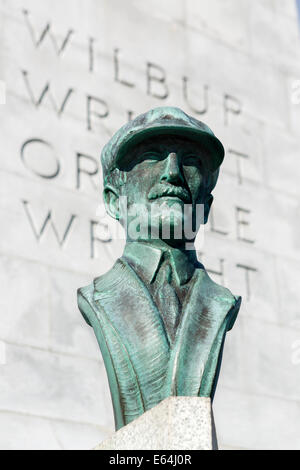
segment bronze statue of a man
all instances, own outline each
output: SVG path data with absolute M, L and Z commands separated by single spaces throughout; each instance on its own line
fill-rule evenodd
M 240 306 L 240 297 L 233 296 L 229 290 L 213 282 L 196 256 L 194 243 L 200 223 L 206 223 L 213 198 L 211 193 L 216 184 L 220 166 L 224 157 L 224 147 L 207 126 L 176 107 L 160 107 L 141 115 L 125 125 L 114 135 L 104 148 L 101 155 L 104 181 L 104 198 L 107 212 L 122 223 L 126 232 L 126 245 L 122 257 L 118 259 L 110 271 L 94 280 L 93 284 L 78 290 L 79 309 L 89 325 L 93 327 L 104 359 L 110 386 L 117 430 L 127 424 L 171 395 L 213 397 L 216 386 L 226 331 L 232 328 Z

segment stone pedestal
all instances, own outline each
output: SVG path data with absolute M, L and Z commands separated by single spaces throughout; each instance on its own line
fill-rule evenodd
M 169 397 L 131 423 L 116 432 L 109 438 L 98 446 L 95 450 L 217 450 L 217 444 L 210 398 L 202 397 Z

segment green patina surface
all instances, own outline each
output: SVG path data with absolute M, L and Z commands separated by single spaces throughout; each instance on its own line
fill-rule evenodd
M 233 296 L 229 290 L 213 282 L 197 258 L 193 243 L 200 223 L 206 223 L 213 198 L 211 193 L 218 179 L 219 168 L 224 158 L 223 146 L 208 127 L 177 108 L 166 107 L 154 109 L 138 117 L 121 128 L 103 149 L 102 158 L 104 185 L 104 196 L 107 212 L 124 226 L 128 237 L 123 255 L 107 273 L 95 279 L 92 284 L 78 290 L 78 306 L 85 319 L 94 329 L 106 367 L 111 391 L 117 429 L 127 424 L 170 395 L 213 397 L 217 382 L 226 331 L 232 328 L 240 306 L 240 297 Z M 197 208 L 200 204 L 203 209 L 202 220 L 197 219 Z M 168 222 L 170 229 L 166 236 L 164 229 Z M 126 208 L 119 200 L 126 197 Z M 184 209 L 187 205 L 192 209 L 186 213 Z M 192 227 L 192 233 L 185 230 L 187 226 Z

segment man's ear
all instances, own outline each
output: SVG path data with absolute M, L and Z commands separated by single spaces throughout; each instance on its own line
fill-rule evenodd
M 206 196 L 204 206 L 204 224 L 208 223 L 207 222 L 210 210 L 213 200 L 214 199 L 212 194 L 210 194 Z
M 110 185 L 106 185 L 103 192 L 103 196 L 107 213 L 113 218 L 117 220 L 119 220 L 120 215 L 119 212 L 119 195 L 115 188 L 114 187 Z

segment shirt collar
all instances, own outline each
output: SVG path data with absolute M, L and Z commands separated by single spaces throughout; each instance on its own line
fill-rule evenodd
M 144 242 L 127 242 L 124 250 L 123 257 L 139 272 L 141 272 L 143 277 L 150 282 L 153 282 L 160 265 L 161 259 L 164 253 L 168 253 L 175 275 L 177 281 L 179 285 L 186 284 L 191 278 L 195 270 L 195 266 L 197 262 L 196 254 L 192 251 L 184 251 L 174 248 L 164 250 Z

